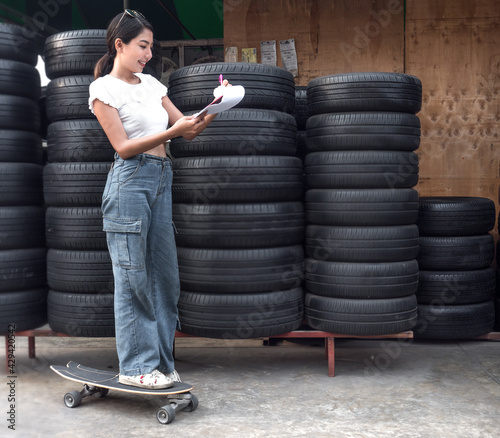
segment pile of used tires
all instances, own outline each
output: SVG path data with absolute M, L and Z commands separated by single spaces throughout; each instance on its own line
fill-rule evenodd
M 40 115 L 39 102 L 41 91 L 39 74 L 35 67 L 37 62 L 37 54 L 33 41 L 25 36 L 22 27 L 0 23 L 0 185 L 2 189 L 0 193 L 0 334 L 4 334 L 9 330 L 26 330 L 36 328 L 46 323 L 46 300 L 47 296 L 46 277 L 46 260 L 42 182 L 43 158 L 40 131 Z M 15 324 L 15 328 L 8 325 Z
M 354 73 L 327 76 L 312 80 L 307 86 L 307 101 L 309 116 L 306 127 L 307 135 L 307 154 L 305 158 L 306 185 L 305 208 L 306 217 L 305 312 L 306 322 L 313 328 L 336 333 L 355 335 L 380 335 L 400 332 L 411 329 L 417 321 L 417 302 L 415 294 L 418 284 L 418 229 L 416 225 L 418 214 L 418 193 L 412 188 L 418 183 L 418 158 L 414 151 L 418 148 L 420 140 L 420 122 L 416 114 L 421 108 L 421 81 L 414 76 L 393 73 Z
M 418 181 L 418 150 L 420 139 L 421 82 L 415 76 L 392 73 L 351 73 L 316 78 L 305 87 L 295 87 L 293 76 L 283 69 L 258 64 L 214 63 L 180 68 L 169 77 L 169 97 L 182 112 L 191 115 L 211 102 L 219 74 L 246 89 L 245 99 L 236 107 L 221 114 L 192 142 L 176 137 L 169 147 L 174 158 L 173 211 L 181 284 L 179 315 L 183 333 L 212 338 L 251 338 L 273 336 L 299 328 L 304 319 L 311 328 L 350 335 L 383 335 L 413 329 L 416 337 L 432 339 L 469 338 L 490 332 L 495 325 L 500 330 L 500 281 L 495 296 L 494 243 L 490 233 L 496 219 L 493 201 L 482 198 L 420 198 L 414 188 Z M 47 38 L 45 45 L 46 74 L 51 80 L 46 90 L 47 164 L 43 167 L 40 127 L 40 80 L 35 68 L 37 52 L 19 27 L 0 23 L 0 183 L 5 189 L 0 194 L 0 332 L 13 322 L 18 330 L 37 328 L 48 321 L 52 330 L 74 336 L 114 336 L 113 279 L 100 208 L 103 189 L 114 152 L 101 127 L 88 108 L 88 90 L 96 61 L 107 51 L 105 30 L 66 31 Z M 161 62 L 152 61 L 144 72 L 161 77 Z
M 282 69 L 256 64 L 234 63 L 215 63 L 182 68 L 171 74 L 169 82 L 169 97 L 178 108 L 187 114 L 201 109 L 213 100 L 212 90 L 217 86 L 217 77 L 221 74 L 231 82 L 245 87 L 245 97 L 238 106 L 221 114 L 194 140 L 174 139 L 171 144 L 174 172 L 173 195 L 173 218 L 177 234 L 178 256 L 181 285 L 179 312 L 182 332 L 194 335 L 217 338 L 252 338 L 280 334 L 298 328 L 303 320 L 303 292 L 301 287 L 303 254 L 303 170 L 301 160 L 296 157 L 296 123 L 292 114 L 295 98 L 295 87 L 292 75 Z
M 469 338 L 489 333 L 493 329 L 495 321 L 495 310 L 494 299 L 496 286 L 495 269 L 491 266 L 494 259 L 494 237 L 488 232 L 493 229 L 496 217 L 494 202 L 490 199 L 474 197 L 421 197 L 418 223 L 420 232 L 420 251 L 417 259 L 420 267 L 420 279 L 417 295 L 419 316 L 417 325 L 414 330 L 414 337 L 432 339 L 456 339 Z
M 112 268 L 102 224 L 101 201 L 105 183 L 114 152 L 97 120 L 88 108 L 89 85 L 93 80 L 93 69 L 97 61 L 107 50 L 104 30 L 82 30 L 65 32 L 53 35 L 46 40 L 45 47 L 46 75 L 51 80 L 47 87 L 46 102 L 48 124 L 47 137 L 48 161 L 44 169 L 44 193 L 46 206 L 47 278 L 49 286 L 48 307 L 48 320 L 51 328 L 55 331 L 74 336 L 114 336 L 113 287 Z

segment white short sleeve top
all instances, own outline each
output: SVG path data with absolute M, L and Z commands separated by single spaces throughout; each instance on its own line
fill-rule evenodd
M 153 76 L 146 74 L 134 73 L 142 81 L 138 84 L 130 84 L 109 75 L 101 77 L 92 82 L 89 88 L 89 109 L 94 113 L 93 102 L 97 99 L 117 109 L 125 131 L 129 139 L 138 138 L 166 130 L 168 126 L 168 114 L 162 105 L 162 99 L 167 93 L 167 88 Z

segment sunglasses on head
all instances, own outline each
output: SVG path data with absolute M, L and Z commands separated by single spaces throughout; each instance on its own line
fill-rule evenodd
M 115 31 L 120 24 L 124 17 L 127 15 L 133 18 L 137 18 L 142 17 L 140 18 L 145 18 L 143 14 L 138 11 L 129 9 L 125 9 L 119 21 L 115 27 Z

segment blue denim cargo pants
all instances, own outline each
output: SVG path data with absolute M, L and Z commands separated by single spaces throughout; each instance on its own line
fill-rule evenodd
M 165 374 L 174 371 L 173 347 L 175 331 L 178 326 L 178 312 L 177 307 L 180 290 L 177 256 L 172 218 L 172 168 L 170 159 L 144 154 L 124 160 L 117 155 L 108 175 L 102 201 L 103 225 L 112 262 L 115 285 L 114 303 L 117 351 L 122 375 L 143 375 L 158 369 Z

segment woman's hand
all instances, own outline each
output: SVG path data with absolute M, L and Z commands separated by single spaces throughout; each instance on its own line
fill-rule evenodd
M 188 140 L 193 140 L 205 127 L 204 119 L 204 115 L 201 115 L 197 117 L 189 116 L 185 116 L 176 121 L 172 127 L 178 135 Z
M 197 117 L 189 116 L 182 116 L 182 114 L 171 102 L 168 97 L 164 97 L 163 104 L 168 113 L 172 121 L 176 117 L 177 121 L 171 127 L 174 131 L 176 136 L 181 136 L 188 140 L 192 140 L 203 131 L 218 114 L 214 114 L 208 115 L 204 112 Z M 232 86 L 227 79 L 224 79 L 222 83 L 222 87 Z

